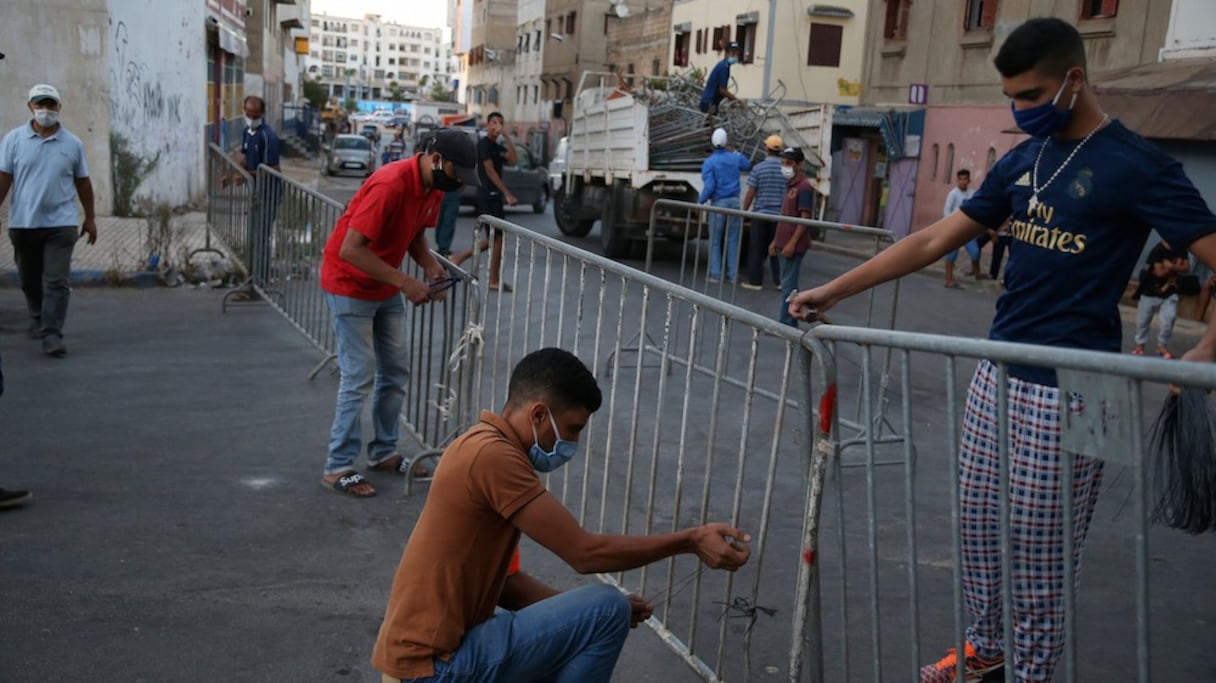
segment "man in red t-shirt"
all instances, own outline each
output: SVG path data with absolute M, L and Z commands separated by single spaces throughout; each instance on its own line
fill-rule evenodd
M 477 186 L 476 151 L 471 139 L 463 132 L 443 128 L 428 143 L 426 152 L 404 162 L 386 165 L 370 177 L 352 199 L 326 244 L 321 269 L 321 285 L 333 317 L 337 356 L 341 377 L 322 484 L 337 492 L 358 497 L 372 497 L 376 489 L 352 468 L 361 450 L 361 416 L 364 400 L 371 391 L 374 435 L 366 450 L 369 470 L 399 472 L 404 459 L 395 451 L 408 371 L 403 295 L 417 307 L 442 296 L 429 285 L 446 277 L 446 271 L 430 251 L 423 228 L 435 225 L 444 192 L 458 192 L 465 182 Z M 406 275 L 400 268 L 406 253 L 424 270 L 427 283 Z M 413 474 L 425 476 L 425 470 Z
M 809 226 L 782 221 L 778 225 L 774 239 L 770 246 L 770 254 L 779 257 L 782 297 L 779 320 L 787 325 L 798 326 L 797 320 L 791 315 L 785 302 L 798 289 L 798 279 L 804 255 L 811 245 Z M 815 191 L 804 170 L 805 156 L 799 148 L 790 147 L 781 152 L 782 174 L 788 181 L 782 208 L 782 215 L 787 217 L 812 218 L 815 202 Z

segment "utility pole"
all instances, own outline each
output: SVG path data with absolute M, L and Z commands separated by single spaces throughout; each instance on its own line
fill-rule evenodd
M 768 24 L 766 40 L 764 70 L 763 73 L 763 90 L 762 99 L 767 101 L 771 92 L 771 81 L 774 37 L 776 17 L 777 0 L 769 0 Z

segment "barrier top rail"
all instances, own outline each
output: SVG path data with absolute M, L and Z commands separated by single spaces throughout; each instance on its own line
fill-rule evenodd
M 298 190 L 309 195 L 310 199 L 314 199 L 335 209 L 340 212 L 344 211 L 347 206 L 325 195 L 318 193 L 313 189 L 289 177 L 267 165 L 261 164 L 258 168 L 258 173 L 265 173 Z
M 649 274 L 594 253 L 587 252 L 557 239 L 523 228 L 511 222 L 486 215 L 478 216 L 479 224 L 491 226 L 508 234 L 526 234 L 529 240 L 541 246 L 563 254 L 574 256 L 591 266 L 622 277 L 651 289 L 678 294 L 682 299 L 698 307 L 726 318 L 735 320 L 758 329 L 767 334 L 805 344 L 804 331 L 796 329 L 764 316 L 738 307 L 654 275 Z
M 908 350 L 989 360 L 1011 364 L 1058 368 L 1107 374 L 1133 379 L 1216 389 L 1216 364 L 1186 362 L 1029 344 L 868 328 L 828 325 L 819 325 L 809 332 L 820 340 L 879 346 L 890 346 Z M 1112 366 L 1113 357 L 1119 358 L 1117 367 Z
M 723 207 L 713 206 L 712 210 L 716 213 L 747 218 L 760 216 L 764 218 L 777 220 L 797 225 L 802 225 L 876 237 L 894 243 L 897 239 L 893 232 L 885 229 L 826 221 L 822 220 L 788 216 L 779 216 Z M 651 215 L 654 220 L 656 210 L 661 207 L 681 208 L 691 210 L 704 210 L 712 207 L 708 205 L 671 199 L 659 199 L 654 202 Z

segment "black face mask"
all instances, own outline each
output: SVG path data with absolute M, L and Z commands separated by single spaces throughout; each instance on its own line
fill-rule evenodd
M 451 192 L 456 191 L 462 188 L 463 182 L 458 178 L 453 178 L 447 175 L 443 168 L 443 164 L 441 161 L 438 167 L 432 166 L 432 188 L 445 192 Z

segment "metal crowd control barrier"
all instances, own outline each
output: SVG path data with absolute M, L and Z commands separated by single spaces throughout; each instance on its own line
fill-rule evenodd
M 240 258 L 249 277 L 241 287 L 224 295 L 225 311 L 231 298 L 241 295 L 269 304 L 325 355 L 307 376 L 312 380 L 337 358 L 331 315 L 319 282 L 323 249 L 345 206 L 263 165 L 251 184 L 249 177 L 216 148 L 210 158 L 222 201 L 208 211 L 224 243 Z M 400 419 L 406 433 L 422 447 L 406 462 L 405 493 L 412 491 L 412 463 L 436 459 L 449 442 L 477 417 L 468 400 L 472 365 L 462 362 L 468 348 L 466 318 L 475 281 L 469 274 L 435 254 L 459 284 L 449 290 L 443 300 L 420 306 L 406 305 L 410 371 L 406 403 Z M 407 257 L 403 267 L 411 276 L 423 277 L 416 265 Z M 222 172 L 228 173 L 244 182 L 221 184 Z
M 599 578 L 653 600 L 658 608 L 648 625 L 705 680 L 742 680 L 766 670 L 794 680 L 803 660 L 810 657 L 803 634 L 793 631 L 797 570 L 802 556 L 806 487 L 820 488 L 826 456 L 811 450 L 815 427 L 808 397 L 812 389 L 810 358 L 799 330 L 504 221 L 482 216 L 477 225 L 502 229 L 505 251 L 502 278 L 516 290 L 510 295 L 490 292 L 483 281 L 472 318 L 485 337 L 477 350 L 477 368 L 471 402 L 495 410 L 505 403 L 509 371 L 523 354 L 548 345 L 566 348 L 594 367 L 602 367 L 613 354 L 619 355 L 632 332 L 639 364 L 600 376 L 606 402 L 582 436 L 580 456 L 548 479 L 550 490 L 566 504 L 586 528 L 603 533 L 653 533 L 726 520 L 753 535 L 753 560 L 736 574 L 700 570 L 697 558 L 683 555 L 643 569 Z M 475 253 L 473 272 L 486 260 L 486 252 Z
M 823 514 L 823 534 L 809 539 L 808 547 L 826 561 L 802 567 L 812 605 L 823 605 L 822 612 L 807 611 L 794 630 L 811 633 L 810 649 L 818 654 L 808 673 L 814 681 L 918 680 L 918 666 L 937 660 L 948 646 L 963 652 L 967 618 L 963 597 L 959 436 L 967 376 L 958 373 L 960 361 L 986 360 L 996 365 L 998 478 L 988 490 L 999 510 L 999 587 L 1002 642 L 1015 643 L 1014 588 L 1042 600 L 1050 584 L 1039 584 L 1020 567 L 1027 554 L 1058 551 L 1062 562 L 1064 644 L 1054 680 L 1182 680 L 1209 652 L 1178 652 L 1176 642 L 1157 637 L 1155 645 L 1172 649 L 1171 656 L 1150 659 L 1150 485 L 1145 430 L 1169 384 L 1216 389 L 1216 366 L 942 336 L 824 325 L 807 333 L 826 344 L 814 354 L 829 386 L 835 387 L 838 357 L 846 348 L 859 353 L 863 394 L 873 391 L 874 351 L 894 350 L 899 366 L 898 392 L 902 416 L 902 471 L 876 467 L 882 443 L 867 434 L 863 481 L 847 476 L 840 463 L 840 420 L 832 416 L 830 439 L 817 444 L 831 455 L 830 505 Z M 1060 475 L 1064 532 L 1034 548 L 1013 544 L 1010 495 L 1012 448 L 1029 437 L 1010 425 L 1009 365 L 1055 368 L 1062 397 Z M 1073 478 L 1080 456 L 1100 458 L 1109 467 L 1122 468 L 1111 489 L 1130 474 L 1131 520 L 1094 515 L 1089 552 L 1099 554 L 1086 576 L 1087 591 L 1078 597 L 1076 586 L 1080 571 Z M 1216 606 L 1205 570 L 1194 572 L 1192 590 L 1180 589 L 1199 622 Z M 1113 523 L 1119 526 L 1108 538 L 1100 548 L 1093 548 L 1094 528 Z M 1183 578 L 1175 568 L 1157 579 L 1154 590 L 1168 590 Z M 1006 645 L 1005 681 L 1015 681 L 1012 649 Z M 808 526 L 819 529 L 820 513 L 808 504 Z M 952 595 L 949 612 L 925 605 Z M 821 583 L 838 604 L 830 606 L 818 596 Z M 946 401 L 925 401 L 937 384 Z M 1051 498 L 1024 503 L 1040 513 Z M 1123 631 L 1098 628 L 1102 622 L 1128 625 Z M 1196 541 L 1174 533 L 1175 548 Z M 1087 640 L 1077 637 L 1088 628 L 1103 635 Z M 906 649 L 894 650 L 886 646 L 890 640 L 906 642 Z M 1164 561 L 1158 548 L 1154 564 Z M 1171 613 L 1188 611 L 1179 604 Z M 833 415 L 825 402 L 823 415 Z M 967 424 L 972 433 L 983 428 Z
M 647 236 L 645 270 L 649 273 L 653 271 L 659 222 L 679 226 L 678 232 L 683 235 L 678 283 L 735 304 L 739 283 L 727 283 L 725 277 L 716 284 L 709 284 L 701 277 L 707 272 L 705 258 L 698 244 L 702 235 L 706 234 L 707 219 L 712 215 L 773 222 L 778 220 L 832 233 L 861 236 L 870 239 L 874 255 L 896 241 L 895 233 L 884 229 L 796 217 L 775 217 L 768 214 L 660 198 L 652 205 Z M 879 409 L 872 411 L 872 419 L 862 419 L 862 392 L 857 392 L 857 402 L 850 418 L 842 418 L 842 425 L 852 433 L 842 443 L 842 450 L 860 449 L 866 442 L 867 435 L 874 434 L 879 443 L 898 443 L 903 440 L 887 413 L 889 402 L 887 392 L 890 382 L 891 354 L 885 351 L 881 369 L 880 387 L 870 396 Z M 869 328 L 894 329 L 898 310 L 901 280 L 869 290 L 865 299 L 865 313 L 860 325 Z M 726 264 L 726 245 L 723 239 L 722 263 Z M 774 298 L 772 312 L 776 312 L 780 302 Z M 804 280 L 800 285 L 808 290 L 812 284 Z M 738 270 L 741 280 L 744 272 L 742 262 Z M 767 259 L 763 267 L 767 277 L 769 266 Z M 740 249 L 739 260 L 745 260 L 746 254 Z M 815 258 L 814 245 L 807 258 Z
M 248 228 L 251 197 L 252 176 L 217 145 L 209 143 L 207 157 L 207 184 L 208 196 L 205 246 L 190 253 L 190 259 L 200 253 L 213 253 L 221 256 L 234 258 L 242 268 L 246 268 L 248 249 Z

